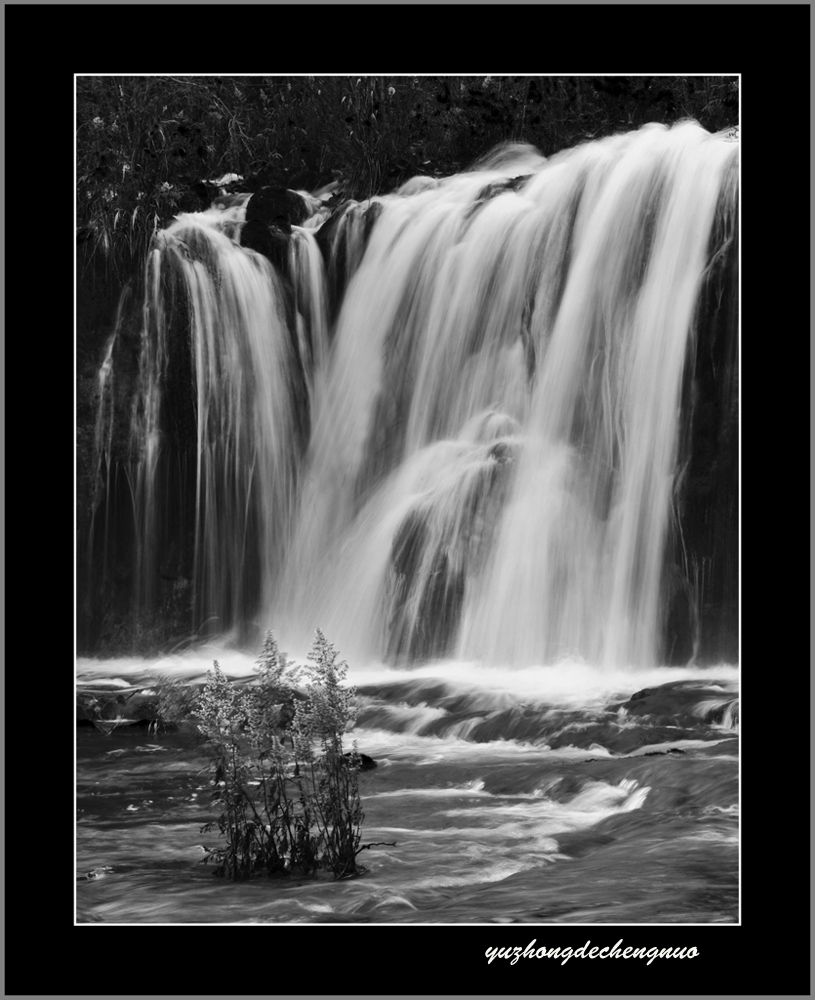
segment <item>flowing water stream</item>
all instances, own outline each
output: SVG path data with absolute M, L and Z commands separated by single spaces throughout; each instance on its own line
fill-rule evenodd
M 185 733 L 157 736 L 114 719 L 78 730 L 78 912 L 80 921 L 142 922 L 733 922 L 738 911 L 738 554 L 736 241 L 737 144 L 683 122 L 593 142 L 546 160 L 529 147 L 506 147 L 455 178 L 416 178 L 394 194 L 333 210 L 307 196 L 310 217 L 287 234 L 283 264 L 242 245 L 247 200 L 179 218 L 158 236 L 144 268 L 142 309 L 130 330 L 120 315 L 99 375 L 98 502 L 88 547 L 83 600 L 100 623 L 115 599 L 130 603 L 135 639 L 183 596 L 188 616 L 171 656 L 78 658 L 78 689 L 109 697 L 144 691 L 157 673 L 198 683 L 215 658 L 238 679 L 248 677 L 265 628 L 300 660 L 319 626 L 350 663 L 360 709 L 354 739 L 379 766 L 361 775 L 365 842 L 397 842 L 365 853 L 370 872 L 354 882 L 217 883 L 198 863 L 208 792 L 200 761 Z
M 352 671 L 350 679 L 358 687 L 359 721 L 349 738 L 378 763 L 376 769 L 359 774 L 364 812 L 363 843 L 394 843 L 365 852 L 363 878 L 342 882 L 303 879 L 226 883 L 201 864 L 202 847 L 217 846 L 217 834 L 200 832 L 216 816 L 210 804 L 211 781 L 188 733 L 154 735 L 143 728 L 113 723 L 78 730 L 78 918 L 83 922 L 679 923 L 735 922 L 738 917 L 738 739 L 732 709 L 737 704 L 737 671 L 733 668 L 648 670 L 637 676 L 638 684 L 671 685 L 670 707 L 638 699 L 624 706 L 633 692 L 628 673 L 601 673 L 577 664 L 521 670 L 511 673 L 442 661 L 413 671 L 382 667 Z M 145 662 L 80 660 L 80 685 L 113 693 L 149 684 Z M 150 665 L 158 672 L 197 681 L 212 663 L 197 655 L 179 655 Z M 251 658 L 218 649 L 219 664 L 237 680 L 251 675 Z M 640 700 L 648 714 L 635 714 Z

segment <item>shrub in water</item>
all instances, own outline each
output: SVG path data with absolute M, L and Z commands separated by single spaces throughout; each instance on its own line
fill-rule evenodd
M 240 690 L 228 680 L 215 661 L 194 714 L 212 770 L 214 790 L 213 799 L 222 809 L 218 820 L 204 827 L 204 832 L 216 826 L 226 842 L 206 854 L 202 861 L 216 863 L 216 873 L 235 879 L 261 872 L 271 875 L 328 870 L 337 878 L 354 876 L 365 870 L 355 860 L 362 849 L 359 837 L 363 815 L 358 787 L 359 754 L 343 752 L 343 735 L 354 723 L 353 690 L 343 686 L 348 667 L 318 629 L 306 668 L 294 668 L 279 650 L 273 633 L 269 632 L 257 664 L 257 684 Z M 307 682 L 304 695 L 294 687 L 301 671 Z

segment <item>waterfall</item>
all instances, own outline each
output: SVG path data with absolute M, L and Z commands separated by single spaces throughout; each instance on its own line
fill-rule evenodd
M 246 201 L 179 218 L 159 236 L 146 264 L 137 369 L 130 401 L 126 514 L 99 500 L 98 518 L 131 517 L 131 596 L 138 610 L 162 605 L 161 580 L 189 580 L 193 633 L 273 627 L 290 649 L 304 650 L 318 625 L 348 657 L 406 664 L 445 656 L 503 667 L 572 660 L 613 667 L 664 662 L 671 656 L 737 654 L 732 628 L 717 631 L 704 615 L 732 621 L 737 569 L 733 538 L 738 493 L 734 474 L 717 473 L 715 491 L 700 487 L 699 440 L 715 438 L 717 469 L 735 469 L 735 310 L 720 307 L 734 293 L 737 144 L 687 121 L 670 128 L 655 125 L 567 150 L 547 160 L 527 146 L 509 146 L 455 177 L 413 179 L 394 193 L 339 208 L 329 219 L 319 201 L 307 202 L 313 217 L 285 234 L 286 258 L 240 246 Z M 108 389 L 100 393 L 100 478 L 110 477 L 113 409 Z M 116 344 L 105 355 L 105 387 L 116 368 Z M 704 577 L 717 580 L 713 602 Z

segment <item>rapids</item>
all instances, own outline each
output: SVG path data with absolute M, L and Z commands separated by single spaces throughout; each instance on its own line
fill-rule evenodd
M 199 863 L 203 846 L 213 846 L 218 837 L 199 831 L 213 816 L 208 807 L 210 784 L 187 733 L 154 735 L 143 727 L 114 722 L 78 730 L 77 912 L 80 922 L 473 923 L 732 923 L 738 919 L 738 742 L 733 707 L 737 704 L 736 667 L 650 669 L 635 675 L 649 695 L 634 698 L 630 672 L 601 672 L 576 664 L 507 672 L 442 661 L 413 671 L 376 666 L 352 670 L 349 680 L 358 688 L 359 721 L 349 737 L 377 762 L 377 769 L 360 774 L 364 843 L 397 843 L 366 851 L 366 876 L 340 883 L 299 879 L 226 884 Z M 158 660 L 79 660 L 79 689 L 128 694 L 149 685 L 155 672 L 200 683 L 214 656 L 237 684 L 252 674 L 252 658 L 232 650 L 212 649 Z

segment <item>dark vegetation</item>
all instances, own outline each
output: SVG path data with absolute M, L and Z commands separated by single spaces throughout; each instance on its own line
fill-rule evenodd
M 584 141 L 636 128 L 649 121 L 669 123 L 690 116 L 712 131 L 737 124 L 738 79 L 712 77 L 255 77 L 79 77 L 77 83 L 77 219 L 81 269 L 101 253 L 106 273 L 121 281 L 130 277 L 134 264 L 141 260 L 154 231 L 179 211 L 199 209 L 218 192 L 205 184 L 231 172 L 244 176 L 243 191 L 267 185 L 312 190 L 337 180 L 345 197 L 364 198 L 387 191 L 416 174 L 442 176 L 461 171 L 498 143 L 510 140 L 531 143 L 546 155 Z

